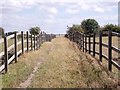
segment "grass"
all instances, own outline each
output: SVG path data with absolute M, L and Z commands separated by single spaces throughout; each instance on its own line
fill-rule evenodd
M 33 79 L 32 78 L 32 82 L 29 86 L 29 88 L 92 88 L 102 88 L 100 87 L 108 88 L 112 87 L 113 88 L 117 88 L 118 86 L 118 72 L 113 66 L 113 72 L 109 72 L 107 68 L 107 64 L 105 60 L 101 63 L 96 59 L 91 57 L 90 55 L 79 50 L 76 44 L 71 42 L 67 39 L 62 37 L 58 37 L 58 38 L 52 40 L 52 42 L 47 42 L 43 44 L 42 44 L 41 48 L 37 51 L 30 52 L 23 55 L 18 59 L 18 63 L 13 63 L 9 65 L 9 69 L 8 73 L 2 75 L 2 82 L 3 88 L 14 88 L 19 86 L 20 84 L 21 83 L 25 81 L 32 72 L 34 68 L 38 62 L 42 62 L 41 63 L 37 72 L 35 72 L 35 75 Z
M 20 83 L 27 79 L 28 76 L 30 76 L 28 75 L 32 73 L 33 69 L 37 63 L 38 62 L 40 61 L 39 55 L 38 51 L 33 52 L 35 51 L 28 53 L 23 54 L 25 55 L 20 56 L 20 58 L 19 58 L 17 63 L 14 63 L 13 61 L 13 63 L 9 65 L 9 69 L 8 73 L 2 75 L 2 82 L 3 88 L 13 88 L 17 87 Z
M 2 52 L 4 48 L 4 46 L 2 42 L 0 45 L 0 52 Z
M 111 72 L 111 73 L 100 63 L 89 55 L 80 51 L 79 50 L 76 45 L 75 45 L 71 42 L 68 40 L 64 38 L 56 38 L 56 39 L 52 41 L 52 43 L 48 46 L 45 48 L 49 47 L 49 49 L 44 51 L 43 53 L 48 53 L 46 54 L 42 54 L 45 56 L 43 56 L 45 60 L 40 66 L 38 71 L 35 74 L 35 76 L 29 88 L 92 88 L 98 88 L 103 87 L 105 88 L 110 87 L 108 88 L 112 87 L 116 88 L 118 79 L 115 75 L 115 74 Z
M 8 42 L 8 47 L 9 47 L 14 44 L 14 39 L 9 39 Z M 0 53 L 4 51 L 4 44 L 2 42 L 0 45 Z M 18 46 L 18 50 L 16 51 L 20 51 L 22 48 L 22 44 L 19 44 Z M 25 41 L 24 45 L 24 49 L 27 45 L 27 44 Z M 9 51 L 13 51 L 14 52 L 15 51 L 14 47 Z M 20 40 L 19 38 L 18 43 Z M 0 65 L 1 65 L 1 64 L 0 63 Z

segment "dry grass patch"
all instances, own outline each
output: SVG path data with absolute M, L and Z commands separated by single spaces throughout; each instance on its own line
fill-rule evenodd
M 98 88 L 102 87 L 106 88 L 108 87 L 117 88 L 117 84 L 118 80 L 119 79 L 115 78 L 114 74 L 109 72 L 106 67 L 105 67 L 96 60 L 89 55 L 80 51 L 79 50 L 75 44 L 71 42 L 67 39 L 61 37 L 53 40 L 51 44 L 49 49 L 44 50 L 44 53 L 48 53 L 43 55 L 43 56 L 46 59 L 39 68 L 39 69 L 36 73 L 31 85 L 28 87 L 33 88 L 91 88 L 89 87 L 95 88 L 99 87 Z M 49 54 L 48 52 L 49 50 Z
M 38 52 L 40 51 L 31 51 L 33 52 L 26 53 L 18 58 L 18 62 L 16 63 L 13 62 L 13 63 L 9 65 L 8 73 L 2 75 L 2 84 L 3 88 L 14 88 L 18 86 L 19 86 L 19 84 L 27 79 L 28 77 L 32 72 L 34 68 L 38 61 L 39 63 L 41 59 L 40 60 L 39 54 Z

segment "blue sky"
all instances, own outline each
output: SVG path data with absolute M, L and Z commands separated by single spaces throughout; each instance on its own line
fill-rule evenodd
M 5 29 L 5 32 L 12 31 L 25 31 L 30 30 L 28 29 L 35 26 L 39 26 L 41 29 L 42 30 L 48 33 L 66 33 L 67 27 L 67 25 L 70 26 L 73 24 L 80 24 L 82 20 L 89 18 L 93 18 L 97 20 L 100 26 L 104 26 L 103 25 L 112 23 L 114 24 L 118 24 L 118 1 L 120 0 L 1 0 L 0 3 L 1 3 L 0 8 L 0 22 L 1 26 Z

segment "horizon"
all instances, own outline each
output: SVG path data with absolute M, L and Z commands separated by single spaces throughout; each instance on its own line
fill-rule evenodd
M 1 2 L 0 9 L 0 19 L 3 21 L 0 21 L 1 25 L 5 30 L 5 32 L 20 31 L 28 31 L 30 27 L 38 26 L 40 27 L 42 31 L 44 31 L 48 33 L 53 33 L 57 34 L 62 33 L 60 34 L 65 34 L 67 30 L 67 25 L 70 26 L 71 26 L 74 24 L 79 24 L 83 21 L 82 20 L 90 18 L 97 20 L 97 21 L 101 27 L 107 24 L 114 24 L 118 25 L 118 1 L 120 0 L 112 0 L 106 1 L 100 0 L 94 1 L 96 0 L 80 0 L 82 1 L 76 0 L 71 0 L 67 1 L 61 0 L 62 1 L 54 0 L 28 0 L 21 1 L 17 0 L 3 0 L 5 1 L 0 1 Z

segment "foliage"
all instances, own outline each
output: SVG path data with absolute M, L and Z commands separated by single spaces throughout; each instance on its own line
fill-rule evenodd
M 4 36 L 4 30 L 1 26 L 0 29 L 0 36 L 1 34 L 3 38 Z
M 74 23 L 72 27 L 68 27 L 67 25 L 68 29 L 67 27 L 68 31 L 67 30 L 68 37 L 74 36 L 72 35 L 76 32 L 83 32 L 83 31 L 80 25 L 76 25 Z
M 102 29 L 102 31 L 109 31 L 109 30 L 120 33 L 120 27 L 116 25 L 112 24 L 109 24 L 105 25 Z
M 98 31 L 100 26 L 99 26 L 98 22 L 94 19 L 85 19 L 87 20 L 83 20 L 81 23 L 81 27 L 84 31 L 85 34 L 90 34 L 94 32 L 97 32 Z
M 29 29 L 30 34 L 37 35 L 39 34 L 41 30 L 40 27 L 33 27 Z

